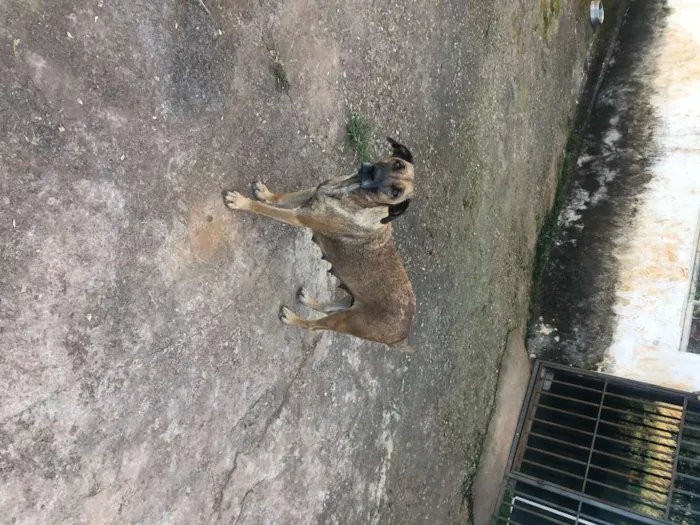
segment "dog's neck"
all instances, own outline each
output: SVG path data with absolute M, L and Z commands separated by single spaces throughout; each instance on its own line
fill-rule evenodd
M 386 231 L 390 237 L 392 229 L 390 223 L 384 224 L 381 221 L 389 216 L 389 206 L 376 204 L 370 201 L 361 194 L 360 189 L 361 178 L 358 173 L 341 178 L 331 179 L 319 185 L 317 191 L 317 196 L 323 196 L 338 200 L 343 199 L 345 203 L 342 208 L 337 210 L 342 213 L 350 214 L 355 218 L 355 222 L 364 230 Z
M 348 176 L 330 179 L 322 183 L 318 187 L 317 192 L 324 195 L 334 198 L 344 198 L 349 196 L 358 190 L 360 187 L 361 178 L 359 174 L 355 174 Z
M 358 210 L 355 216 L 362 219 L 357 220 L 358 225 L 369 230 L 384 231 L 391 233 L 391 225 L 382 223 L 381 221 L 388 216 L 388 207 L 384 206 L 363 207 L 362 205 L 358 205 Z

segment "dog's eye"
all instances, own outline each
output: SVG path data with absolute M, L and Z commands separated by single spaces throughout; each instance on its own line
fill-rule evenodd
M 398 197 L 401 193 L 401 189 L 395 186 L 393 187 L 392 188 L 392 195 L 394 198 Z
M 399 161 L 395 161 L 393 165 L 393 169 L 399 171 L 397 170 L 401 170 L 403 168 L 403 164 Z

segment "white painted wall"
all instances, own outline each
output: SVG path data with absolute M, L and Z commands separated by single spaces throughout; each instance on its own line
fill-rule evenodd
M 617 321 L 612 344 L 601 367 L 604 371 L 619 376 L 689 391 L 700 391 L 700 355 L 681 351 L 686 306 L 691 283 L 700 213 L 700 0 L 669 0 L 670 13 L 666 29 L 657 33 L 655 51 L 639 69 L 654 93 L 652 102 L 660 119 L 659 126 L 653 133 L 660 155 L 652 167 L 653 177 L 643 197 L 628 236 L 615 248 L 621 271 L 615 306 Z

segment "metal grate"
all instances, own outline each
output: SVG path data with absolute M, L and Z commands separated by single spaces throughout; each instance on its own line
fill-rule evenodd
M 700 403 L 690 394 L 651 386 L 636 382 L 544 363 L 537 363 L 511 456 L 511 466 L 505 482 L 494 522 L 518 525 L 547 523 L 595 525 L 622 524 L 700 524 Z
M 683 416 L 680 427 L 680 438 L 677 445 L 677 452 L 674 465 L 674 472 L 668 505 L 667 516 L 672 523 L 700 523 L 700 403 L 696 399 L 686 399 Z

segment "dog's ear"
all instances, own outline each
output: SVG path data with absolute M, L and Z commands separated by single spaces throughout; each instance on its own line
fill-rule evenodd
M 408 208 L 410 203 L 410 198 L 398 204 L 389 206 L 388 216 L 380 220 L 382 224 L 386 224 L 390 222 L 406 212 Z
M 413 162 L 413 158 L 412 154 L 409 149 L 405 146 L 396 141 L 390 137 L 386 137 L 388 141 L 392 147 L 394 157 L 400 158 L 412 164 Z

